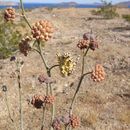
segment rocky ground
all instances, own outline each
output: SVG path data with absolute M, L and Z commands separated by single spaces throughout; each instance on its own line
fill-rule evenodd
M 86 59 L 86 72 L 91 70 L 97 63 L 101 63 L 104 67 L 107 75 L 105 80 L 100 83 L 93 82 L 89 76 L 84 79 L 83 83 L 76 101 L 74 112 L 76 114 L 80 117 L 81 121 L 81 126 L 76 130 L 130 130 L 130 24 L 121 18 L 117 18 L 110 20 L 106 20 L 91 14 L 91 9 L 77 9 L 73 8 L 67 9 L 57 9 L 49 10 L 43 8 L 39 9 L 35 9 L 29 12 L 27 12 L 27 16 L 30 22 L 33 23 L 38 20 L 45 19 L 51 20 L 55 27 L 55 31 L 53 39 L 46 43 L 44 50 L 47 62 L 50 65 L 57 64 L 57 59 L 56 54 L 59 53 L 70 52 L 74 58 L 77 62 L 76 69 L 72 75 L 65 78 L 61 77 L 58 67 L 53 71 L 52 78 L 56 80 L 56 84 L 54 84 L 54 89 L 56 96 L 56 116 L 63 115 L 67 113 L 73 95 L 75 91 L 78 80 L 80 70 L 81 62 L 81 51 L 76 47 L 77 43 L 84 33 L 88 32 L 92 29 L 94 34 L 98 36 L 99 45 L 99 49 L 95 51 L 89 51 L 88 55 Z M 24 57 L 23 55 L 18 53 L 16 57 L 21 57 L 25 62 L 22 71 L 23 108 L 25 128 L 27 130 L 38 130 L 41 126 L 42 110 L 38 110 L 29 104 L 28 105 L 27 99 L 35 94 L 41 94 L 45 93 L 44 86 L 39 83 L 37 79 L 40 73 L 46 73 L 42 62 L 38 54 L 34 52 L 30 52 L 28 56 Z M 19 119 L 18 110 L 19 106 L 18 101 L 18 93 L 17 80 L 15 74 L 15 64 L 7 59 L 5 60 L 0 60 L 0 87 L 4 84 L 8 87 L 7 95 L 11 113 L 18 126 L 18 117 Z M 0 92 L 0 130 L 14 130 L 13 126 L 9 120 L 6 106 L 5 101 L 5 96 L 1 89 Z M 120 14 L 128 14 L 130 10 L 124 9 L 118 10 Z M 46 117 L 46 122 L 49 121 L 49 116 L 50 114 L 48 110 Z M 47 124 L 46 129 L 48 130 Z M 73 82 L 73 86 L 71 85 Z

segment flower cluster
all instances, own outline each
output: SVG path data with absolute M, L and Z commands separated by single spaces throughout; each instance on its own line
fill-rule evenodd
M 49 96 L 45 96 L 44 103 L 49 104 L 53 104 L 55 100 L 55 97 L 51 95 L 47 95 Z
M 57 118 L 53 121 L 52 126 L 54 129 L 55 130 L 62 130 L 63 122 L 62 124 L 61 118 Z
M 32 32 L 33 38 L 38 39 L 36 40 L 48 41 L 52 36 L 53 30 L 54 30 L 52 25 L 51 22 L 50 22 L 46 20 L 41 20 L 37 22 L 36 22 L 34 26 L 32 28 Z
M 54 129 L 55 130 L 62 130 L 63 127 L 66 126 L 70 125 L 72 128 L 76 128 L 80 126 L 80 120 L 77 116 L 71 115 L 73 116 L 66 115 L 68 116 L 63 116 L 55 119 L 53 122 L 52 126 Z
M 77 47 L 81 49 L 81 50 L 84 49 L 88 48 L 89 46 L 89 42 L 86 40 L 83 39 L 79 40 L 79 41 L 77 45 Z
M 91 78 L 94 80 L 92 81 L 99 82 L 105 79 L 105 72 L 103 66 L 99 64 L 98 63 L 95 67 L 95 71 L 94 69 L 92 72 Z
M 10 7 L 6 9 L 4 13 L 4 19 L 7 21 L 14 21 L 15 17 L 16 17 L 15 14 L 15 9 L 11 7 Z
M 58 61 L 61 73 L 63 76 L 68 76 L 72 73 L 74 69 L 76 64 L 73 60 L 73 58 L 69 55 L 71 54 L 66 53 L 63 55 L 59 54 L 57 55 L 58 59 Z
M 45 97 L 41 95 L 34 95 L 31 100 L 31 104 L 35 107 L 37 108 L 41 108 L 43 105 Z
M 29 43 L 31 41 L 31 37 L 27 36 L 24 38 L 23 38 L 19 44 L 19 48 L 20 52 L 24 54 L 26 57 L 28 53 L 31 49 L 31 45 L 30 47 Z
M 34 95 L 31 100 L 31 104 L 36 108 L 38 109 L 44 106 L 42 105 L 44 104 L 48 104 L 49 105 L 54 103 L 55 99 L 55 97 L 51 95 L 46 96 L 38 95 Z
M 72 115 L 70 118 L 70 120 L 72 128 L 76 128 L 80 126 L 80 121 L 79 117 Z
M 86 33 L 83 35 L 83 39 L 78 42 L 77 47 L 81 49 L 81 50 L 84 49 L 88 48 L 88 47 L 92 50 L 94 51 L 97 47 L 98 49 L 98 43 L 95 36 L 91 33 Z

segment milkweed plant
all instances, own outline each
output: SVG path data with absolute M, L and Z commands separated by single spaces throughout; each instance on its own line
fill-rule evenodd
M 53 33 L 55 33 L 55 30 L 53 24 L 49 21 L 45 19 L 37 21 L 37 22 L 32 25 L 31 25 L 26 16 L 22 0 L 20 0 L 21 14 L 17 15 L 16 16 L 16 11 L 15 9 L 11 7 L 7 8 L 4 12 L 4 16 L 5 22 L 14 22 L 17 16 L 18 17 L 23 17 L 23 18 L 29 27 L 30 29 L 30 36 L 23 37 L 19 43 L 19 50 L 24 56 L 28 56 L 29 52 L 32 51 L 36 51 L 41 59 L 43 63 L 44 69 L 46 70 L 46 74 L 43 74 L 39 75 L 38 80 L 40 83 L 46 86 L 46 93 L 44 96 L 43 94 L 39 95 L 40 94 L 33 95 L 29 102 L 30 102 L 31 105 L 37 109 L 42 109 L 42 116 L 43 114 L 42 121 L 41 128 L 41 130 L 45 130 L 45 119 L 46 109 L 49 107 L 51 111 L 51 116 L 50 118 L 51 122 L 49 126 L 48 130 L 64 130 L 62 129 L 69 130 L 76 129 L 81 125 L 80 122 L 80 118 L 73 112 L 75 107 L 75 101 L 83 81 L 85 76 L 90 76 L 93 81 L 96 82 L 100 82 L 105 79 L 105 72 L 103 66 L 100 64 L 95 65 L 95 66 L 92 71 L 86 72 L 85 71 L 85 62 L 87 55 L 88 52 L 92 50 L 92 51 L 96 51 L 99 45 L 97 39 L 92 32 L 86 33 L 84 33 L 82 39 L 77 42 L 77 47 L 82 54 L 81 56 L 82 62 L 81 67 L 81 71 L 79 74 L 79 79 L 78 84 L 72 98 L 68 112 L 66 115 L 62 115 L 58 118 L 55 114 L 55 109 L 56 95 L 53 90 L 53 84 L 56 82 L 50 77 L 53 75 L 52 70 L 58 67 L 60 71 L 61 76 L 66 77 L 72 74 L 76 67 L 76 63 L 73 58 L 71 54 L 67 52 L 68 53 L 60 54 L 61 53 L 56 54 L 57 56 L 57 64 L 50 66 L 46 63 L 45 57 L 42 44 L 43 42 L 45 43 L 50 40 L 53 36 Z M 16 63 L 17 80 L 19 91 L 19 109 L 20 121 L 19 126 L 16 126 L 16 123 L 11 116 L 9 109 L 8 101 L 6 100 L 7 107 L 8 109 L 9 117 L 13 125 L 15 130 L 25 130 L 24 121 L 23 107 L 22 100 L 22 95 L 21 88 L 22 90 L 21 79 L 21 73 L 24 62 L 14 56 L 12 56 L 10 60 L 10 61 Z M 7 87 L 3 85 L 3 91 L 5 94 L 6 97 L 7 95 Z

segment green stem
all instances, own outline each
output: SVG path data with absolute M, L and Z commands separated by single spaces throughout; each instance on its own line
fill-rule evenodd
M 25 15 L 25 12 L 23 2 L 24 1 L 20 0 L 20 6 L 22 11 L 22 15 L 26 23 L 27 23 L 30 28 L 31 30 L 32 28 L 28 20 Z
M 58 66 L 59 65 L 55 65 L 50 68 L 48 67 L 46 63 L 43 55 L 42 52 L 40 41 L 39 40 L 37 41 L 38 45 L 38 51 L 37 51 L 39 54 L 41 58 L 46 69 L 46 70 L 48 77 L 51 77 L 51 69 Z M 54 121 L 55 108 L 55 104 L 53 102 L 52 108 L 52 112 L 51 123 L 52 125 L 53 119 Z M 52 96 L 53 94 L 53 92 L 51 84 L 49 84 L 50 88 L 50 92 Z M 52 130 L 53 130 L 52 126 L 49 128 Z
M 76 90 L 71 103 L 70 108 L 69 115 L 71 116 L 73 112 L 73 108 L 76 97 L 78 93 L 80 87 L 83 79 L 84 77 L 85 76 L 81 76 Z
M 38 42 L 38 50 L 42 60 L 46 69 L 48 75 L 48 73 L 49 67 L 47 65 L 44 59 L 43 53 L 42 53 L 40 41 L 36 41 Z
M 51 72 L 52 69 L 58 67 L 60 65 L 58 64 L 56 65 L 54 65 L 49 68 L 49 72 Z
M 89 46 L 84 54 L 84 51 L 83 54 L 82 61 L 81 74 L 80 79 L 77 87 L 72 100 L 69 111 L 69 115 L 70 117 L 73 113 L 73 109 L 76 98 L 78 94 L 79 90 L 81 86 L 81 84 L 83 80 L 85 75 L 90 74 L 88 73 L 87 73 L 84 75 L 85 59 L 85 58 L 88 52 L 89 48 Z M 71 128 L 73 127 L 69 126 L 69 130 L 73 129 Z
M 24 13 L 23 17 L 25 21 L 28 25 L 30 28 L 31 30 L 32 28 L 26 16 L 25 15 Z
M 86 56 L 90 48 L 89 46 L 84 54 L 84 56 Z
M 41 113 L 43 114 L 42 117 L 42 123 L 41 130 L 43 130 L 45 122 L 45 117 L 46 107 L 46 103 L 45 106 L 42 107 L 43 112 Z
M 42 123 L 41 130 L 43 130 L 45 122 L 45 118 L 46 106 L 46 102 L 44 107 L 43 105 L 43 109 L 42 107 L 43 110 L 42 115 Z M 46 95 L 50 94 L 49 93 L 49 86 L 50 85 L 46 84 Z
M 20 0 L 20 5 L 22 12 L 22 14 L 23 16 L 25 11 L 24 10 L 23 2 L 24 1 Z
M 67 128 L 69 127 L 65 126 L 65 130 L 69 129 Z
M 82 65 L 81 76 L 83 75 L 84 71 L 85 60 L 85 56 L 83 54 L 82 61 Z
M 52 111 L 51 112 L 52 114 L 51 119 L 51 123 L 50 130 L 53 130 L 52 124 L 54 119 L 55 113 L 55 102 L 53 102 L 52 107 Z M 51 84 L 49 84 L 50 88 L 50 94 L 53 95 L 53 92 Z
M 22 87 L 21 89 L 21 83 L 20 70 L 18 70 L 18 78 L 17 76 L 19 90 L 19 105 L 20 119 L 20 130 L 24 130 L 23 125 L 23 117 L 22 104 L 22 89 L 21 91 Z

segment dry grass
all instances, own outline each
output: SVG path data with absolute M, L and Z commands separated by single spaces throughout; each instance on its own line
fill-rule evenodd
M 119 116 L 119 120 L 123 123 L 129 125 L 130 125 L 130 110 L 126 110 L 126 111 L 121 113 Z

